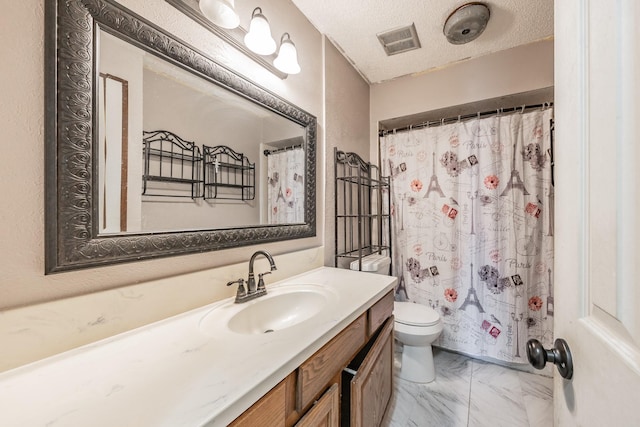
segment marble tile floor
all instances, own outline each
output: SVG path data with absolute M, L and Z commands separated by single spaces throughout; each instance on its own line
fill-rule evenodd
M 552 379 L 547 377 L 516 370 L 434 348 L 434 357 L 436 369 L 436 380 L 428 384 L 417 384 L 395 377 L 394 391 L 388 412 L 382 425 L 384 427 L 553 427 Z

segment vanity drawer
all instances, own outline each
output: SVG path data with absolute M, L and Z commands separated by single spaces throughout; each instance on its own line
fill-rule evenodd
M 286 411 L 285 413 L 286 393 L 286 387 L 287 379 L 285 379 L 267 393 L 263 397 L 229 425 L 231 427 L 252 427 L 256 426 L 269 427 L 279 427 L 285 425 Z
M 341 369 L 348 364 L 351 358 L 366 343 L 366 312 L 353 322 L 345 329 L 300 366 L 298 373 L 297 402 L 296 407 L 298 411 L 303 410 L 324 390 L 333 377 L 340 373 Z
M 392 290 L 383 297 L 368 310 L 368 320 L 367 336 L 372 336 L 373 334 L 392 314 L 394 306 L 394 294 Z

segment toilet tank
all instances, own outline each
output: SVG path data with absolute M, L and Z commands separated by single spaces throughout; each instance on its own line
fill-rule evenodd
M 371 272 L 374 273 L 388 275 L 389 273 L 389 267 L 391 263 L 390 257 L 383 254 L 372 254 L 362 258 L 362 266 L 361 271 Z M 359 260 L 355 260 L 351 262 L 350 267 L 351 270 L 360 270 L 359 265 Z

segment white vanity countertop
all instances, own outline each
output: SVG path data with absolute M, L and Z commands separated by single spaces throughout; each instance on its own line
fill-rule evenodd
M 200 320 L 211 310 L 229 301 L 222 301 L 194 310 L 0 374 L 0 425 L 4 427 L 15 426 L 137 426 L 225 426 L 279 382 L 396 285 L 394 277 L 323 267 L 267 286 L 267 289 L 296 284 L 317 284 L 328 288 L 337 295 L 337 302 L 316 316 L 295 326 L 268 334 L 247 335 L 234 333 L 222 326 L 208 336 L 199 329 Z

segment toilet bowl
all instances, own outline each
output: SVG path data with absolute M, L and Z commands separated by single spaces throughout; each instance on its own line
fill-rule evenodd
M 399 374 L 399 378 L 418 383 L 427 383 L 435 380 L 435 370 L 431 345 L 439 336 L 443 328 L 440 317 L 436 311 L 426 306 L 409 302 L 394 302 L 394 333 L 397 340 L 403 344 L 402 363 Z
M 399 378 L 418 383 L 427 383 L 435 380 L 435 371 L 431 344 L 438 338 L 443 328 L 440 317 L 436 311 L 429 307 L 423 305 L 407 302 L 394 302 L 394 334 L 396 339 L 403 344 L 402 363 L 399 373 Z M 351 269 L 383 274 L 388 274 L 390 259 L 385 253 L 380 254 L 372 254 L 360 260 L 353 261 L 350 265 Z

